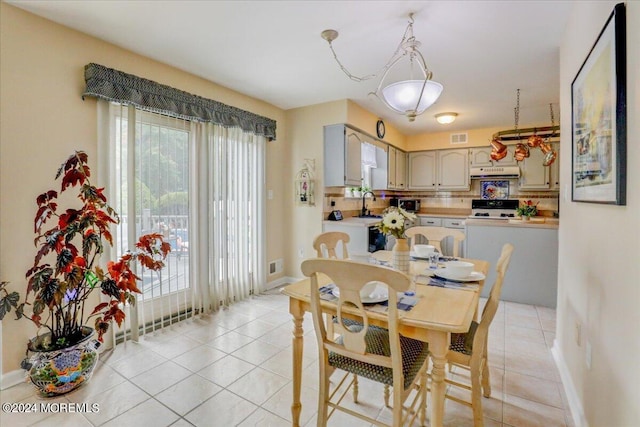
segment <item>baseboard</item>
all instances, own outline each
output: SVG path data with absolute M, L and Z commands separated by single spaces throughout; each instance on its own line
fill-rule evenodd
M 300 280 L 301 279 L 290 277 L 282 277 L 280 278 L 275 280 L 271 282 L 268 282 L 263 289 L 263 291 L 265 291 L 273 289 L 287 284 L 294 283 Z
M 563 386 L 568 402 L 573 421 L 576 427 L 588 427 L 588 423 L 585 416 L 584 409 L 578 395 L 571 377 L 569 373 L 568 366 L 560 349 L 557 340 L 554 340 L 554 344 L 551 350 L 553 356 L 561 378 Z
M 16 370 L 12 371 L 2 374 L 0 381 L 0 390 L 4 390 L 9 388 L 20 383 L 25 382 L 25 370 L 21 369 Z

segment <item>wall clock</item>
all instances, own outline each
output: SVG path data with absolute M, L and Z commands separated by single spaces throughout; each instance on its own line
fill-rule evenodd
M 376 129 L 378 138 L 384 138 L 385 134 L 385 125 L 383 121 L 382 120 L 378 120 L 376 125 Z

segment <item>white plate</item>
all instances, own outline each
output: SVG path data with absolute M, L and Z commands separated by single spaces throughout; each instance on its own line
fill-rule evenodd
M 471 282 L 483 280 L 485 279 L 485 275 L 479 272 L 473 271 L 468 277 L 464 278 L 458 278 L 452 277 L 449 271 L 445 268 L 439 269 L 434 271 L 434 275 L 442 278 L 448 280 L 462 282 Z
M 416 251 L 411 251 L 410 253 L 410 257 L 418 259 L 426 260 L 430 259 L 428 257 L 428 255 L 420 255 L 415 252 Z
M 361 302 L 365 304 L 376 303 L 383 302 L 388 300 L 388 290 L 384 285 L 380 286 L 380 285 L 367 297 L 361 297 Z M 336 287 L 331 291 L 334 296 L 339 297 L 340 293 L 339 289 L 340 288 Z

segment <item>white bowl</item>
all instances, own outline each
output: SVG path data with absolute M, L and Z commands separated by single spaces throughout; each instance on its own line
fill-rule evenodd
M 459 261 L 451 261 L 446 263 L 446 269 L 450 276 L 454 279 L 462 279 L 468 277 L 473 271 L 474 264 L 469 262 Z
M 428 256 L 428 254 L 435 251 L 435 246 L 431 245 L 420 244 L 416 244 L 415 246 L 414 244 L 414 249 L 417 255 L 422 256 Z
M 374 281 L 373 282 L 369 282 L 365 284 L 363 288 L 361 288 L 360 293 L 361 298 L 366 298 L 370 296 L 376 289 L 378 282 Z

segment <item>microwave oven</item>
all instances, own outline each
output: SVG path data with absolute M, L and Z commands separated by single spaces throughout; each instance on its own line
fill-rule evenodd
M 399 199 L 398 202 L 398 206 L 408 212 L 414 213 L 419 212 L 420 208 L 420 199 Z

